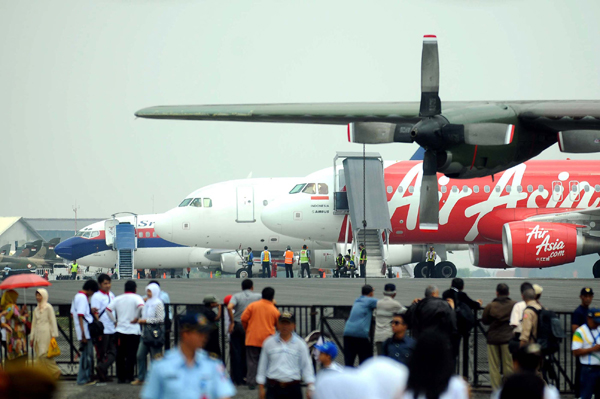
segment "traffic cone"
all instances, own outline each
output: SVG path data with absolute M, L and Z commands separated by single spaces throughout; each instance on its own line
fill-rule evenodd
M 397 278 L 400 278 L 400 274 L 401 273 L 397 272 Z
M 324 270 L 323 275 L 323 279 L 327 278 L 326 277 L 326 273 Z
M 164 272 L 163 275 L 163 279 L 166 279 L 166 272 Z
M 213 278 L 213 274 L 211 270 L 210 275 L 211 280 Z

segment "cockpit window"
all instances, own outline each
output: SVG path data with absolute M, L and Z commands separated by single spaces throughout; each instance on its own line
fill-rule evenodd
M 288 193 L 291 194 L 295 194 L 301 192 L 302 189 L 305 185 L 305 183 L 301 183 L 303 184 L 298 184 L 294 186 L 294 188 Z
M 188 206 L 188 205 L 192 200 L 192 198 L 187 198 L 183 200 L 179 205 L 179 207 L 183 207 Z
M 318 186 L 318 193 L 321 194 L 328 194 L 328 185 L 324 183 L 319 183 Z
M 98 231 L 93 231 L 91 234 L 90 238 L 94 238 L 99 236 L 100 234 L 100 232 Z
M 306 186 L 302 191 L 303 193 L 310 194 L 316 194 L 316 184 L 314 183 L 310 183 L 306 185 Z
M 200 198 L 195 198 L 190 204 L 189 206 L 196 207 L 202 207 L 202 199 Z
M 212 200 L 209 198 L 204 198 L 204 207 L 212 207 Z

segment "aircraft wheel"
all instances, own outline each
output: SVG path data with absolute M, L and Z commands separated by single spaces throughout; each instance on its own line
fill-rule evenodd
M 439 278 L 452 278 L 456 277 L 457 273 L 457 270 L 455 266 L 452 262 L 446 261 L 441 261 L 435 268 L 435 276 Z
M 237 270 L 236 274 L 236 278 L 241 278 L 245 279 L 248 278 L 249 274 L 247 270 L 243 268 L 241 268 Z
M 414 271 L 414 277 L 417 278 L 427 278 L 427 263 L 425 262 L 420 262 L 415 266 Z
M 596 262 L 595 263 L 593 267 L 593 272 L 594 278 L 600 278 L 600 260 Z

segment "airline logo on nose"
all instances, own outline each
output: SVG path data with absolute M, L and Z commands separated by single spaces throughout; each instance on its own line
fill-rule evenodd
M 329 197 L 327 196 L 311 196 L 311 200 L 329 200 Z

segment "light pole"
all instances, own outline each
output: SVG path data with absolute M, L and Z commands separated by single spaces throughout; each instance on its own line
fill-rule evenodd
M 77 214 L 80 207 L 76 204 L 72 206 L 72 209 L 75 215 L 75 233 L 76 235 L 78 230 L 77 225 Z

